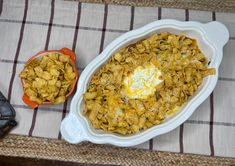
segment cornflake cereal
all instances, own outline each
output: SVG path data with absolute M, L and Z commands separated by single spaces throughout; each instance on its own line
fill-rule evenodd
M 94 128 L 124 135 L 136 133 L 161 123 L 164 119 L 178 111 L 188 99 L 188 98 L 194 94 L 202 83 L 204 77 L 215 74 L 215 69 L 207 67 L 208 61 L 198 47 L 196 40 L 190 38 L 183 35 L 177 35 L 164 32 L 159 34 L 155 34 L 148 38 L 123 48 L 113 55 L 105 65 L 104 65 L 93 75 L 86 93 L 84 94 L 85 108 L 84 113 L 90 120 Z
M 20 73 L 20 77 L 24 79 L 25 83 L 23 89 L 24 87 L 24 93 L 28 95 L 30 100 L 36 102 L 40 104 L 44 102 L 51 102 L 55 104 L 61 103 L 65 101 L 65 97 L 68 93 L 72 84 L 74 83 L 76 75 L 75 74 L 72 67 L 69 62 L 70 56 L 57 53 L 48 53 L 48 55 L 44 55 L 41 59 L 33 59 L 30 63 L 26 64 L 24 70 Z

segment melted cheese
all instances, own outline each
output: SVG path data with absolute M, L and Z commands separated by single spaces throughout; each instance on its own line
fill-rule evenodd
M 156 86 L 162 82 L 163 81 L 158 78 L 161 76 L 161 71 L 152 64 L 151 63 L 143 67 L 144 66 L 141 66 L 137 67 L 131 75 L 127 76 L 124 80 L 124 91 L 127 96 L 132 99 L 146 99 L 149 95 L 153 95 L 154 94 L 156 90 Z

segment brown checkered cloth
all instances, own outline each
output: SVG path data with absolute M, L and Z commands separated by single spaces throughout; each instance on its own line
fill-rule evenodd
M 14 134 L 62 139 L 59 130 L 61 121 L 69 111 L 70 99 L 63 104 L 51 106 L 41 106 L 37 109 L 31 109 L 24 104 L 21 99 L 23 92 L 19 76 L 20 71 L 22 70 L 25 62 L 33 55 L 42 50 L 53 49 L 59 49 L 63 47 L 71 48 L 77 55 L 77 63 L 78 69 L 81 73 L 84 67 L 96 56 L 102 51 L 104 47 L 117 37 L 130 30 L 138 28 L 146 24 L 156 20 L 168 18 L 186 21 L 191 20 L 205 22 L 216 20 L 223 22 L 229 29 L 231 37 L 224 49 L 224 57 L 220 68 L 219 79 L 218 83 L 214 91 L 211 95 L 195 112 L 185 123 L 176 129 L 166 134 L 159 136 L 135 147 L 140 148 L 163 151 L 203 154 L 214 156 L 224 156 L 235 157 L 235 91 L 235 68 L 234 64 L 235 60 L 235 14 L 208 12 L 178 9 L 173 9 L 150 7 L 138 7 L 107 5 L 81 3 L 77 2 L 46 0 L 34 0 L 30 1 L 26 0 L 0 0 L 0 89 L 14 107 L 16 111 L 16 118 L 19 124 L 11 133 Z

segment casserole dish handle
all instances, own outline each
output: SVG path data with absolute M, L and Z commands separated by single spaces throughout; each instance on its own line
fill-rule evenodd
M 75 144 L 79 143 L 83 141 L 87 140 L 86 131 L 85 133 L 81 123 L 80 122 L 77 118 L 73 113 L 71 113 L 62 121 L 60 130 L 62 135 L 64 139 L 70 143 Z
M 228 42 L 229 38 L 229 33 L 227 28 L 221 23 L 217 21 L 212 21 L 214 22 L 210 22 L 206 24 L 205 23 L 203 27 L 206 32 L 207 36 L 208 36 L 209 40 L 215 44 L 217 48 L 222 49 L 224 45 Z
M 28 96 L 27 94 L 26 96 L 25 92 L 22 98 L 22 99 L 26 105 L 27 103 L 27 105 L 32 108 L 36 108 L 40 105 L 38 103 L 30 100 Z
M 66 55 L 69 55 L 72 60 L 75 61 L 76 59 L 76 54 L 74 52 L 69 49 L 65 47 L 59 50 L 59 51 Z

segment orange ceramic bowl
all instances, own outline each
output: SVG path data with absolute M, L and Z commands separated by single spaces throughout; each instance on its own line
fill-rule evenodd
M 69 92 L 66 96 L 66 99 L 72 94 L 75 88 L 78 78 L 78 72 L 76 66 L 75 59 L 76 61 L 76 54 L 71 50 L 67 48 L 63 48 L 59 50 L 52 50 L 42 51 L 31 57 L 26 63 L 27 64 L 29 64 L 33 59 L 37 58 L 41 58 L 43 56 L 47 55 L 49 53 L 53 52 L 61 54 L 68 55 L 70 56 L 70 63 L 72 66 L 76 76 L 75 79 L 75 80 L 71 87 Z M 38 103 L 30 100 L 28 96 L 24 93 L 23 97 L 22 98 L 25 104 L 32 108 L 37 108 L 39 105 Z M 53 105 L 55 103 L 49 102 L 44 102 L 40 105 Z M 21 81 L 23 88 L 25 83 L 24 79 L 21 78 Z

